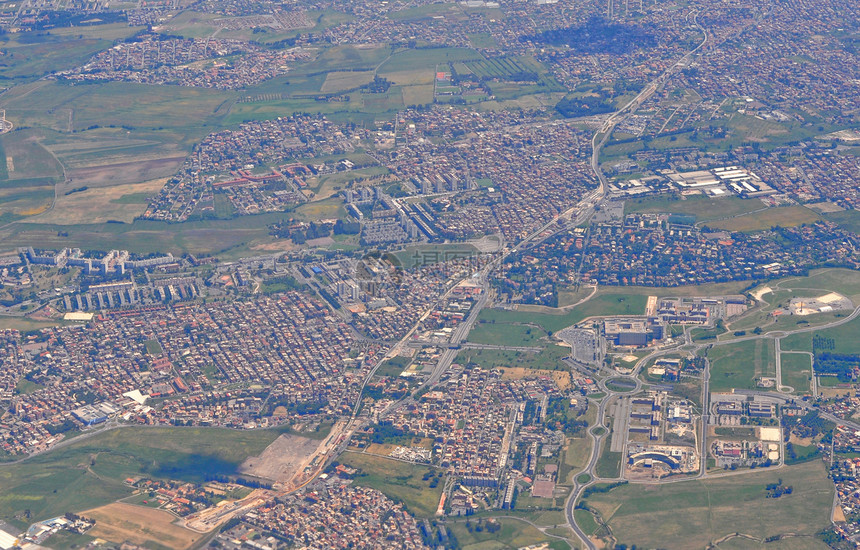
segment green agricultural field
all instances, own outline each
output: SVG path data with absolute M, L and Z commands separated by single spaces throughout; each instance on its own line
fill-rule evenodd
M 249 250 L 257 246 L 264 246 L 277 241 L 268 234 L 267 225 L 280 220 L 284 217 L 283 213 L 239 217 L 229 220 L 208 220 L 173 224 L 144 220 L 136 220 L 132 223 L 114 223 L 79 225 L 57 225 L 26 223 L 19 223 L 0 231 L 0 250 L 12 250 L 18 246 L 33 246 L 39 248 L 56 249 L 67 247 L 108 250 L 112 248 L 120 248 L 139 253 L 169 252 L 181 254 L 187 252 L 196 254 L 209 253 L 221 254 L 241 248 Z M 318 219 L 338 212 L 337 207 L 327 210 L 323 203 Z M 305 208 L 304 213 L 312 216 L 313 212 Z
M 0 107 L 7 109 L 7 116 L 19 126 L 46 128 L 66 133 L 71 129 L 84 129 L 93 126 L 124 126 L 128 131 L 172 128 L 187 132 L 192 129 L 198 129 L 195 136 L 212 130 L 201 130 L 204 125 L 217 125 L 226 112 L 221 107 L 236 97 L 234 93 L 207 89 L 173 86 L 158 86 L 120 82 L 73 85 L 52 81 L 42 81 L 32 85 L 18 87 L 5 94 L 0 102 Z
M 138 427 L 112 430 L 52 452 L 19 463 L 0 466 L 0 519 L 18 525 L 63 514 L 69 511 L 76 512 L 107 504 L 132 493 L 123 482 L 126 477 L 140 475 L 201 482 L 206 474 L 233 474 L 240 463 L 250 456 L 257 455 L 279 436 L 277 431 L 239 431 L 211 428 L 150 428 Z M 31 519 L 22 523 L 14 517 L 29 510 Z
M 333 71 L 368 69 L 373 69 L 388 58 L 391 53 L 390 47 L 383 45 L 353 46 L 348 45 L 340 45 L 325 50 L 314 60 L 296 69 L 298 74 L 326 73 Z
M 696 217 L 697 222 L 708 222 L 725 218 L 731 218 L 764 209 L 761 201 L 754 199 L 743 199 L 736 197 L 713 198 L 702 196 L 692 196 L 684 198 L 675 195 L 667 196 L 650 197 L 625 201 L 625 214 L 632 213 L 675 213 L 692 215 Z
M 718 392 L 723 391 L 729 391 L 733 388 L 748 389 L 756 389 L 755 377 L 771 377 L 775 375 L 774 345 L 771 339 L 755 339 L 734 344 L 716 345 L 707 353 L 711 364 L 710 373 L 710 390 Z
M 540 339 L 546 336 L 546 332 L 539 328 L 525 325 L 519 325 L 503 323 L 478 323 L 469 333 L 468 341 L 476 343 L 510 346 L 533 346 L 538 344 Z
M 660 485 L 628 484 L 603 494 L 595 494 L 587 499 L 588 504 L 599 512 L 620 544 L 635 545 L 648 548 L 699 549 L 727 535 L 738 532 L 761 538 L 790 533 L 809 536 L 828 526 L 834 489 L 828 478 L 825 465 L 818 460 L 784 468 L 710 480 L 696 480 Z M 765 486 L 781 478 L 783 484 L 793 486 L 793 493 L 777 499 L 766 498 Z
M 534 527 L 526 523 L 512 519 L 497 519 L 501 528 L 494 533 L 490 533 L 485 527 L 479 532 L 474 527 L 478 520 L 470 520 L 473 530 L 469 530 L 464 522 L 450 523 L 447 526 L 455 535 L 460 546 L 464 550 L 514 550 L 525 546 L 547 542 L 551 550 L 569 550 L 570 546 L 566 542 L 546 536 Z
M 712 222 L 707 225 L 712 228 L 743 232 L 752 232 L 766 230 L 776 226 L 785 227 L 793 227 L 804 224 L 811 224 L 821 219 L 820 215 L 808 208 L 801 206 L 788 206 L 767 209 L 763 211 Z
M 56 71 L 67 70 L 85 64 L 95 53 L 110 48 L 113 40 L 89 37 L 63 36 L 45 33 L 41 34 L 32 33 L 12 34 L 7 33 L 0 37 L 0 47 L 4 52 L 2 65 L 0 65 L 0 82 L 5 86 L 10 86 L 30 80 L 35 80 Z M 134 29 L 126 26 L 128 34 L 134 33 Z
M 795 393 L 808 393 L 811 389 L 810 384 L 810 380 L 812 373 L 812 361 L 811 357 L 805 354 L 789 353 L 782 352 L 781 357 L 782 384 L 790 386 L 795 389 Z
M 450 13 L 461 12 L 456 3 L 434 3 L 421 6 L 409 8 L 393 11 L 388 14 L 389 18 L 395 20 L 406 21 L 424 19 L 439 15 L 452 14 Z
M 429 70 L 434 70 L 437 65 L 460 61 L 479 60 L 484 58 L 479 52 L 468 48 L 451 48 L 434 48 L 405 50 L 392 54 L 390 58 L 379 66 L 377 73 L 383 76 L 388 73 L 414 70 L 421 67 L 425 67 Z
M 396 500 L 403 502 L 411 512 L 420 517 L 432 517 L 435 513 L 443 490 L 444 480 L 441 480 L 435 488 L 430 488 L 431 480 L 424 480 L 423 476 L 429 472 L 436 474 L 441 473 L 430 467 L 410 464 L 378 456 L 351 452 L 346 452 L 339 458 L 339 462 L 362 470 L 355 480 L 355 484 L 371 487 L 381 491 Z

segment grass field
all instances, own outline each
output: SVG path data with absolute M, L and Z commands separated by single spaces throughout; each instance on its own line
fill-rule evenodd
M 728 219 L 711 222 L 707 225 L 712 228 L 743 232 L 763 231 L 775 226 L 786 227 L 794 227 L 799 225 L 813 223 L 821 219 L 820 215 L 808 208 L 801 206 L 788 206 L 767 209 L 763 211 L 739 216 Z
M 775 368 L 774 349 L 772 340 L 756 339 L 734 344 L 717 345 L 707 353 L 711 364 L 710 373 L 710 391 L 728 391 L 733 388 L 750 389 L 756 389 L 755 378 L 763 376 L 775 376 Z
M 469 333 L 468 341 L 478 343 L 494 345 L 517 346 L 533 346 L 537 345 L 542 337 L 546 336 L 546 332 L 539 328 L 525 325 L 510 324 L 504 323 L 477 323 Z
M 811 535 L 828 526 L 834 488 L 828 479 L 825 466 L 819 460 L 774 471 L 765 471 L 704 481 L 697 480 L 661 485 L 646 485 L 630 484 L 588 498 L 588 503 L 600 513 L 620 543 L 650 548 L 700 549 L 728 534 L 738 532 L 760 537 L 789 533 Z M 778 499 L 766 499 L 765 486 L 778 480 L 793 487 L 793 493 Z
M 160 252 L 185 253 L 210 253 L 225 254 L 239 250 L 255 250 L 277 241 L 268 234 L 267 225 L 283 219 L 283 213 L 243 216 L 228 220 L 207 220 L 175 224 L 137 219 L 131 224 L 119 223 L 66 225 L 27 223 L 20 223 L 0 231 L 0 250 L 13 250 L 17 246 L 33 246 L 37 248 L 57 249 L 67 247 L 108 250 L 115 247 L 141 253 Z M 323 201 L 296 213 L 302 215 L 334 218 L 343 207 L 333 202 Z
M 613 288 L 602 289 L 590 300 L 573 308 L 569 311 L 547 308 L 534 308 L 539 311 L 528 311 L 525 307 L 521 310 L 484 309 L 478 318 L 485 322 L 533 324 L 537 324 L 549 332 L 555 332 L 592 316 L 631 315 L 643 315 L 647 299 L 647 294 L 629 294 L 626 288 Z M 549 311 L 553 313 L 544 313 Z
M 172 128 L 185 131 L 196 128 L 199 136 L 204 125 L 218 123 L 224 114 L 219 107 L 235 97 L 235 93 L 199 88 L 168 86 L 158 86 L 120 82 L 110 82 L 97 84 L 73 85 L 52 81 L 43 81 L 35 85 L 18 87 L 6 93 L 0 102 L 0 106 L 17 115 L 16 125 L 51 129 L 61 132 L 69 132 L 71 119 L 71 129 L 83 129 L 93 126 L 125 126 L 129 132 L 139 129 L 153 130 Z
M 351 452 L 347 452 L 340 456 L 340 462 L 362 470 L 362 474 L 356 477 L 356 484 L 371 487 L 381 491 L 393 499 L 403 502 L 411 512 L 420 517 L 432 517 L 436 510 L 443 488 L 444 483 L 440 482 L 436 488 L 429 488 L 430 482 L 422 479 L 425 473 L 431 472 L 436 473 L 432 468 L 400 462 L 382 457 L 374 456 Z
M 87 62 L 91 56 L 100 51 L 111 47 L 112 39 L 105 37 L 82 36 L 83 32 L 73 36 L 63 35 L 27 33 L 15 34 L 5 34 L 0 40 L 0 46 L 4 50 L 3 63 L 0 67 L 0 82 L 6 87 L 29 80 L 40 78 L 52 72 L 73 68 Z M 128 26 L 124 27 L 128 36 L 136 31 Z
M 743 199 L 735 197 L 713 198 L 702 196 L 693 196 L 684 198 L 679 196 L 659 196 L 625 201 L 625 214 L 638 212 L 645 213 L 672 213 L 687 214 L 695 216 L 697 222 L 708 222 L 719 219 L 740 216 L 763 208 L 761 201 L 754 199 Z M 728 220 L 720 223 L 731 223 Z
M 132 491 L 122 482 L 127 476 L 140 475 L 202 482 L 206 474 L 232 474 L 246 457 L 258 454 L 280 435 L 275 431 L 238 431 L 210 428 L 123 428 L 109 431 L 72 445 L 19 463 L 0 466 L 0 519 L 20 526 L 24 524 L 14 517 L 29 509 L 32 521 L 58 516 L 68 511 L 77 512 L 102 506 L 129 495 Z
M 167 180 L 160 179 L 136 184 L 126 184 L 100 188 L 89 188 L 84 191 L 69 194 L 59 193 L 52 212 L 32 217 L 29 221 L 37 222 L 42 221 L 60 225 L 97 224 L 114 220 L 130 224 L 145 211 L 148 203 L 147 198 L 156 196 Z M 60 188 L 74 188 L 74 184 L 68 184 Z
M 597 477 L 606 478 L 615 478 L 620 475 L 621 467 L 622 453 L 609 451 L 611 439 L 611 434 L 604 438 L 601 446 L 600 455 L 595 466 L 595 473 Z
M 171 524 L 176 518 L 168 512 L 124 503 L 113 503 L 84 512 L 80 515 L 96 520 L 96 526 L 89 531 L 88 535 L 119 544 L 127 542 L 157 549 L 161 548 L 183 550 L 205 536 L 205 535 Z
M 824 218 L 829 221 L 836 223 L 845 229 L 856 233 L 860 233 L 860 212 L 853 210 L 844 210 L 844 211 L 825 214 Z
M 580 509 L 575 509 L 574 514 L 578 526 L 589 536 L 593 536 L 600 529 L 600 525 L 597 522 L 593 514 L 586 510 Z
M 783 351 L 791 350 L 796 351 L 812 351 L 812 339 L 814 334 L 822 337 L 834 339 L 835 348 L 831 351 L 835 353 L 852 354 L 860 354 L 860 340 L 857 336 L 860 332 L 860 316 L 858 318 L 839 326 L 813 333 L 803 333 L 786 337 L 781 340 L 781 347 Z
M 778 282 L 782 288 L 789 288 L 796 291 L 807 289 L 814 291 L 827 290 L 841 293 L 856 302 L 860 302 L 860 272 L 839 268 L 828 268 L 813 271 L 808 277 L 795 277 L 783 279 Z
M 470 533 L 464 522 L 451 523 L 447 526 L 455 535 L 462 550 L 514 550 L 525 546 L 547 542 L 552 550 L 569 550 L 570 546 L 562 541 L 548 537 L 532 526 L 524 522 L 506 518 L 497 520 L 501 528 L 493 534 L 484 529 L 480 532 L 473 529 Z M 477 520 L 470 520 L 473 526 Z
M 807 393 L 811 390 L 810 383 L 810 379 L 812 372 L 811 358 L 807 354 L 783 353 L 781 355 L 781 361 L 782 383 L 792 387 L 796 393 Z
M 320 91 L 324 93 L 337 93 L 346 90 L 351 90 L 369 83 L 373 78 L 373 71 L 360 71 L 334 72 L 334 71 L 327 74 Z
M 462 349 L 457 356 L 456 362 L 463 364 L 473 363 L 485 369 L 512 367 L 519 367 L 527 369 L 546 370 L 552 371 L 569 369 L 561 360 L 569 354 L 569 349 L 558 345 L 550 345 L 543 348 L 539 353 L 510 351 L 491 349 Z
M 563 458 L 559 471 L 559 483 L 570 483 L 572 479 L 569 479 L 572 474 L 581 470 L 587 465 L 591 450 L 591 439 L 586 436 L 581 438 L 572 438 L 568 440 L 568 446 Z
M 717 545 L 715 549 L 722 550 L 828 550 L 830 547 L 823 542 L 812 536 L 807 535 L 805 536 L 788 538 L 776 541 L 772 541 L 765 543 L 758 543 L 746 538 L 733 538 Z

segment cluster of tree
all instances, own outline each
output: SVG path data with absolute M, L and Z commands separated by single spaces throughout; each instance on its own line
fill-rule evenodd
M 610 483 L 597 484 L 587 487 L 583 492 L 582 498 L 584 499 L 593 494 L 607 493 L 613 489 L 628 483 L 629 482 L 627 480 Z
M 474 525 L 468 520 L 466 521 L 465 526 L 470 533 L 475 532 L 480 533 L 485 530 L 489 533 L 496 533 L 502 528 L 499 522 L 494 520 L 490 520 L 485 523 L 480 517 Z
M 370 438 L 372 443 L 382 444 L 392 442 L 403 442 L 408 435 L 407 432 L 390 424 L 380 424 L 373 427 L 374 431 Z
M 317 401 L 301 402 L 296 402 L 288 403 L 284 405 L 290 413 L 295 414 L 302 415 L 315 414 L 319 413 L 328 406 L 329 402 L 325 398 Z
M 35 30 L 42 30 L 63 27 L 71 27 L 92 26 L 111 23 L 117 23 L 128 21 L 124 12 L 100 12 L 98 18 L 93 18 L 91 13 L 79 13 L 68 11 L 44 11 L 39 14 L 39 19 L 30 24 L 31 28 Z
M 232 477 L 221 474 L 207 474 L 203 477 L 205 481 L 217 481 L 223 483 L 236 483 L 251 488 L 255 488 L 272 489 L 272 484 L 262 482 L 258 480 L 248 479 L 240 477 Z M 224 527 L 223 530 L 228 530 L 229 521 Z
M 345 221 L 340 219 L 335 223 L 333 231 L 335 235 L 355 235 L 359 234 L 361 230 L 361 226 L 360 222 L 356 221 Z
M 783 485 L 781 477 L 777 483 L 771 483 L 766 486 L 766 498 L 778 498 L 784 495 L 788 495 L 792 494 L 793 490 L 793 486 L 787 486 Z
M 813 350 L 816 354 L 820 350 L 835 350 L 835 340 L 831 338 L 824 337 L 817 334 L 813 336 L 812 344 L 813 346 Z
M 816 373 L 836 375 L 840 382 L 849 382 L 855 379 L 855 371 L 860 365 L 860 355 L 846 354 L 840 354 L 829 352 L 817 352 L 815 356 L 815 364 L 814 368 Z
M 84 186 L 80 187 L 74 188 L 64 193 L 65 197 L 71 195 L 75 193 L 83 192 L 89 189 L 88 186 Z
M 577 419 L 585 413 L 587 409 L 580 409 L 575 412 L 571 411 L 568 400 L 564 397 L 549 399 L 545 424 L 547 428 L 563 431 L 568 436 L 575 437 L 582 433 L 589 426 L 586 421 Z
M 573 118 L 612 112 L 614 109 L 610 100 L 603 97 L 596 96 L 574 97 L 567 96 L 560 101 L 555 108 L 561 115 L 567 118 Z
M 51 435 L 55 435 L 73 430 L 77 428 L 77 425 L 70 419 L 65 419 L 61 424 L 51 425 L 47 425 L 46 429 Z
M 800 417 L 792 417 L 784 416 L 782 422 L 791 432 L 801 438 L 814 438 L 822 434 L 828 434 L 832 432 L 835 424 L 821 417 L 818 410 L 812 410 Z M 785 433 L 789 433 L 788 429 Z
M 293 277 L 289 275 L 283 275 L 266 279 L 262 285 L 261 292 L 265 294 L 270 294 L 284 292 L 291 290 L 297 290 L 303 288 L 304 285 L 300 283 Z
M 654 47 L 657 43 L 655 36 L 638 25 L 614 23 L 596 16 L 581 25 L 547 30 L 535 35 L 520 36 L 520 41 L 557 46 L 568 46 L 574 52 L 580 54 L 596 54 L 605 53 L 617 55 L 622 55 L 641 49 Z
M 392 82 L 383 77 L 377 75 L 364 87 L 371 93 L 384 93 L 388 91 L 392 84 Z

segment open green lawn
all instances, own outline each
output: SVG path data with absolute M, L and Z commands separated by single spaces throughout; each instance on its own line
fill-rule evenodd
M 514 346 L 534 346 L 538 344 L 540 339 L 546 335 L 545 331 L 537 327 L 525 325 L 502 323 L 477 323 L 469 333 L 468 341 L 478 343 L 495 345 Z
M 707 352 L 711 364 L 710 373 L 710 391 L 729 391 L 734 388 L 749 389 L 756 389 L 755 378 L 764 376 L 771 377 L 775 375 L 774 343 L 768 339 L 756 339 L 733 344 L 717 345 Z
M 708 226 L 712 228 L 743 232 L 752 232 L 766 230 L 776 226 L 785 227 L 793 227 L 804 224 L 810 224 L 820 220 L 821 216 L 811 209 L 801 206 L 787 206 L 785 207 L 770 208 L 761 212 L 757 212 L 738 216 L 722 220 L 710 222 Z
M 782 352 L 781 359 L 782 383 L 794 388 L 795 392 L 800 394 L 807 393 L 811 390 L 810 383 L 810 378 L 812 374 L 812 361 L 811 357 L 805 354 L 788 353 Z
M 704 481 L 696 480 L 660 485 L 628 484 L 606 493 L 592 495 L 586 501 L 601 514 L 620 543 L 650 548 L 699 549 L 726 535 L 737 532 L 763 537 L 789 533 L 811 535 L 828 526 L 834 488 L 828 478 L 825 465 L 819 460 L 775 470 L 751 473 Z M 780 479 L 793 488 L 793 493 L 777 499 L 766 499 L 766 485 Z
M 622 452 L 610 452 L 611 433 L 603 439 L 600 455 L 595 466 L 595 473 L 597 477 L 604 478 L 617 478 L 620 474 L 621 468 Z
M 860 317 L 842 325 L 824 330 L 793 335 L 786 337 L 781 340 L 781 347 L 783 351 L 793 350 L 796 351 L 812 351 L 812 341 L 814 334 L 823 337 L 833 339 L 835 347 L 832 351 L 835 353 L 852 354 L 860 354 L 860 340 L 857 336 L 860 332 Z
M 22 463 L 0 466 L 0 519 L 22 525 L 13 518 L 29 509 L 32 521 L 50 518 L 70 511 L 77 512 L 99 506 L 129 495 L 132 491 L 122 483 L 127 476 L 139 475 L 201 482 L 206 474 L 233 474 L 240 463 L 250 456 L 258 454 L 280 435 L 277 431 L 239 431 L 211 428 L 148 428 L 139 427 L 112 430 L 52 452 L 37 456 Z
M 692 196 L 684 198 L 674 195 L 630 199 L 625 202 L 625 213 L 672 213 L 687 214 L 695 216 L 697 222 L 702 222 L 743 215 L 763 208 L 763 204 L 758 199 L 743 199 L 736 197 L 713 198 L 702 196 Z
M 410 511 L 420 517 L 430 517 L 434 515 L 440 499 L 444 484 L 444 480 L 440 480 L 436 488 L 430 488 L 430 480 L 423 480 L 423 476 L 429 472 L 437 474 L 437 470 L 429 467 L 405 463 L 382 457 L 351 452 L 346 452 L 339 458 L 339 462 L 363 471 L 355 478 L 355 484 L 372 487 L 379 490 L 396 500 L 401 501 L 407 506 Z

